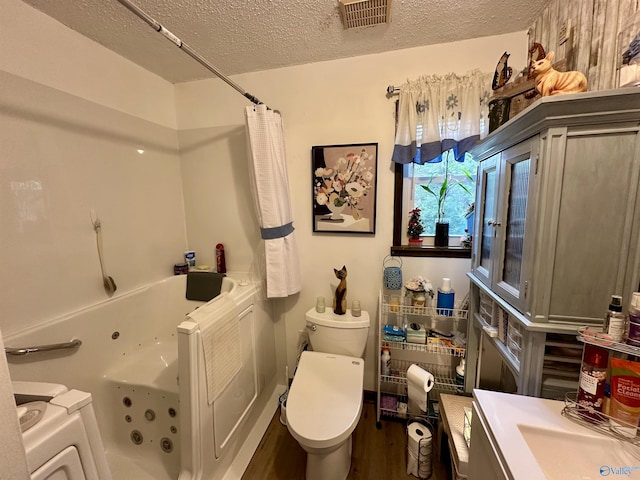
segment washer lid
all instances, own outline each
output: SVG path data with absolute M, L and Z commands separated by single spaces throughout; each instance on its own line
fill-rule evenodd
M 349 437 L 358 423 L 362 409 L 364 360 L 354 357 L 306 351 L 302 354 L 286 403 L 287 426 L 293 437 L 303 445 L 313 448 L 328 448 L 338 445 Z
M 355 317 L 351 314 L 351 310 L 347 310 L 347 313 L 343 315 L 338 315 L 334 313 L 332 308 L 327 307 L 323 313 L 319 313 L 313 308 L 307 311 L 305 315 L 306 321 L 323 326 L 338 328 L 365 328 L 370 326 L 370 319 L 367 311 L 362 310 L 361 316 Z

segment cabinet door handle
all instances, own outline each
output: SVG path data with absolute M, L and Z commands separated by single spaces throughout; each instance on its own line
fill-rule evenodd
M 499 222 L 490 220 L 486 223 L 490 226 L 499 226 L 502 224 Z

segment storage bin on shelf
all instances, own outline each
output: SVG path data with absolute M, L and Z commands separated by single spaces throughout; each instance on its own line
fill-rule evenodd
M 498 338 L 502 343 L 507 344 L 507 340 L 509 321 L 509 315 L 507 311 L 498 306 L 496 308 L 497 325 L 498 331 Z
M 507 322 L 507 326 L 506 343 L 508 351 L 515 357 L 519 364 L 521 360 L 522 345 L 523 339 L 523 333 L 524 327 L 520 324 L 516 322 Z M 506 312 L 504 312 L 507 316 Z
M 485 293 L 479 290 L 479 312 L 480 316 L 484 322 L 490 326 L 498 326 L 493 324 L 493 300 Z

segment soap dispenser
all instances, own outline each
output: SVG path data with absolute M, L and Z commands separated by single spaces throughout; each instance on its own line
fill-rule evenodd
M 452 316 L 454 307 L 454 291 L 451 287 L 451 282 L 449 278 L 442 278 L 442 286 L 438 288 L 437 295 L 437 312 L 439 315 Z

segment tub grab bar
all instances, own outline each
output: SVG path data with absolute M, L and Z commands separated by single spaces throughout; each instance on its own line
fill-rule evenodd
M 5 347 L 5 354 L 8 355 L 21 356 L 33 353 L 37 353 L 47 351 L 70 349 L 77 348 L 82 344 L 81 340 L 75 339 L 70 341 L 62 343 L 36 346 L 20 348 L 13 348 Z

